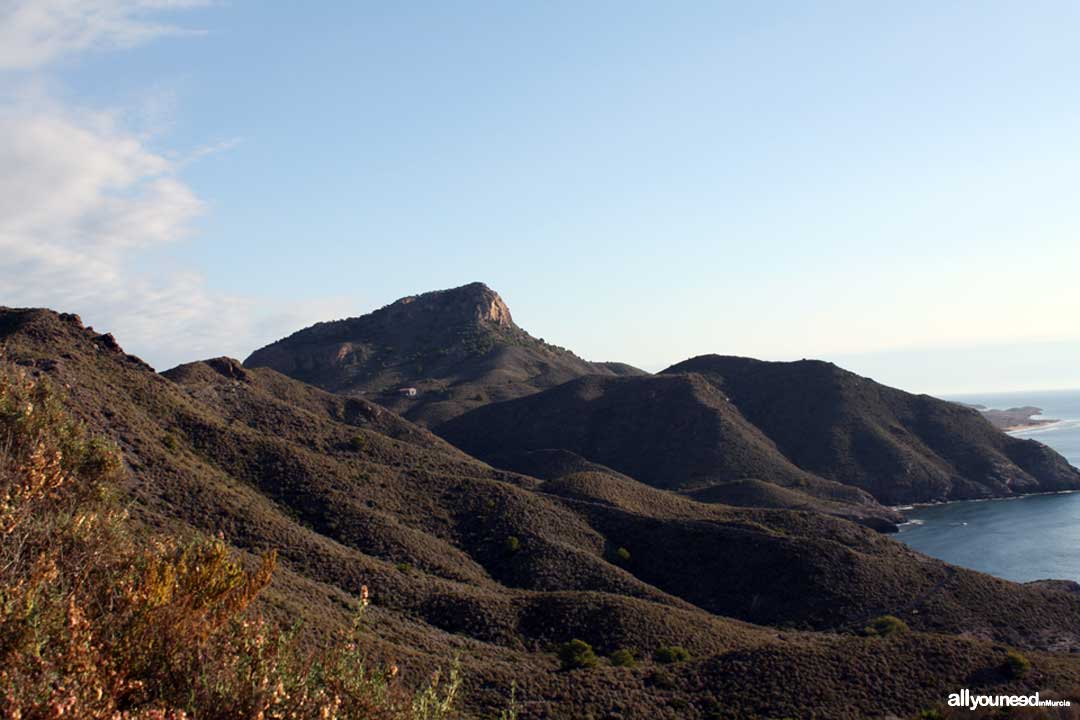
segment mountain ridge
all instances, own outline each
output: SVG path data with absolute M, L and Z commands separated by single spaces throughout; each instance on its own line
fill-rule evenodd
M 703 355 L 679 363 L 653 376 L 626 365 L 590 362 L 530 335 L 514 322 L 509 306 L 487 285 L 479 283 L 408 296 L 366 315 L 312 326 L 253 352 L 244 367 L 267 367 L 335 393 L 371 400 L 445 436 L 471 453 L 502 467 L 519 468 L 526 452 L 563 449 L 657 487 L 672 488 L 707 501 L 774 507 L 814 507 L 892 531 L 901 517 L 884 506 L 1080 488 L 1080 472 L 1044 445 L 1009 438 L 958 405 L 886 387 L 821 360 L 775 363 L 733 356 Z M 648 379 L 672 375 L 687 376 L 680 382 Z M 577 427 L 575 439 L 566 435 L 568 427 Z M 841 485 L 867 494 L 838 490 Z
M 797 466 L 826 478 L 862 488 L 887 504 L 999 497 L 1025 493 L 1080 489 L 1080 471 L 1051 449 L 1036 441 L 1014 438 L 996 428 L 977 410 L 927 395 L 916 395 L 875 382 L 823 361 L 771 362 L 736 356 L 702 355 L 666 368 L 661 374 L 697 372 L 728 395 L 746 418 L 762 429 Z
M 586 376 L 534 395 L 478 408 L 436 427 L 435 431 L 456 446 L 498 467 L 544 473 L 533 464 L 537 451 L 564 451 L 611 468 L 649 485 L 717 503 L 748 504 L 756 498 L 764 506 L 811 508 L 856 520 L 884 530 L 893 530 L 902 517 L 876 503 L 869 494 L 842 484 L 827 481 L 793 465 L 760 430 L 747 421 L 724 394 L 698 374 L 668 375 L 619 378 Z M 755 489 L 751 484 L 762 481 L 769 487 Z
M 323 392 L 266 368 L 250 369 L 227 357 L 192 363 L 158 374 L 74 318 L 41 310 L 0 310 L 0 340 L 4 361 L 62 387 L 73 413 L 124 450 L 133 515 L 142 522 L 220 537 L 250 557 L 277 548 L 280 568 L 262 603 L 286 627 L 303 618 L 315 641 L 348 623 L 361 584 L 372 588 L 368 639 L 399 662 L 407 682 L 456 654 L 462 658 L 467 712 L 481 717 L 503 707 L 512 682 L 517 686 L 523 718 L 605 716 L 707 720 L 720 710 L 735 718 L 802 716 L 809 702 L 822 715 L 841 719 L 916 712 L 934 704 L 958 683 L 989 690 L 1033 691 L 1046 682 L 1069 688 L 1080 682 L 1080 662 L 1063 650 L 1080 647 L 1080 598 L 1050 587 L 1024 586 L 946 565 L 854 524 L 815 513 L 702 504 L 566 456 L 547 479 L 493 469 L 373 402 Z M 627 646 L 638 652 L 638 666 L 561 671 L 555 650 L 571 638 L 582 638 L 605 656 Z M 1025 648 L 1039 675 L 1015 679 L 1001 671 L 1005 643 Z M 879 614 L 896 614 L 912 629 L 896 639 L 862 637 L 862 629 Z M 658 646 L 685 646 L 692 659 L 669 667 L 650 658 Z
M 536 338 L 515 324 L 508 306 L 494 290 L 476 281 L 460 287 L 407 296 L 365 315 L 336 321 L 318 323 L 254 351 L 244 362 L 245 367 L 270 367 L 292 377 L 333 392 L 368 396 L 419 424 L 434 425 L 481 404 L 525 395 L 585 374 L 642 374 L 635 368 L 621 363 L 587 362 L 570 351 Z

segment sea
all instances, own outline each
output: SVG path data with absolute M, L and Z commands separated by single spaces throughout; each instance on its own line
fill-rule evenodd
M 898 539 L 923 553 L 955 564 L 1019 582 L 1050 578 L 1080 581 L 1080 496 L 1079 492 L 1023 496 L 1019 498 L 956 502 L 904 510 L 909 522 L 901 526 Z M 1054 424 L 1012 432 L 1013 436 L 1035 439 L 1058 451 L 1074 465 L 1080 467 L 1080 390 L 950 396 L 945 399 L 1000 409 L 1033 405 L 1044 410 L 1040 417 L 1060 420 Z

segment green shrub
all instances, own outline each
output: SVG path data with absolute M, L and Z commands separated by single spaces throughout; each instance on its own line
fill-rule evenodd
M 401 572 L 407 574 L 411 572 L 413 568 L 412 564 L 407 562 L 401 562 L 396 564 L 396 569 Z
M 317 650 L 273 626 L 251 606 L 270 581 L 276 561 L 272 551 L 250 569 L 222 539 L 178 539 L 129 523 L 115 489 L 126 479 L 119 449 L 91 436 L 71 418 L 47 384 L 0 365 L 0 580 L 0 684 L 4 717 L 101 719 L 200 718 L 363 718 L 371 720 L 449 720 L 460 683 L 456 664 L 414 694 L 397 682 L 397 667 L 370 660 L 361 622 Z M 357 621 L 368 604 L 367 589 L 362 587 Z
M 563 670 L 569 670 L 595 667 L 598 663 L 598 658 L 590 644 L 579 639 L 575 639 L 559 647 L 558 654 Z
M 620 547 L 616 550 L 616 554 L 620 561 L 624 562 L 624 563 L 629 561 L 631 557 L 630 552 L 624 547 Z
M 868 636 L 887 637 L 904 633 L 908 631 L 908 627 L 904 621 L 892 615 L 884 615 L 874 619 L 864 629 L 864 634 Z
M 661 646 L 654 654 L 654 659 L 658 662 L 664 664 L 669 664 L 687 661 L 691 657 L 689 652 L 680 646 Z
M 516 696 L 516 682 L 512 682 L 510 688 L 508 703 L 506 707 L 502 709 L 497 720 L 518 720 L 520 709 L 517 703 Z
M 613 666 L 633 668 L 637 664 L 634 650 L 624 648 L 614 651 L 610 656 L 610 661 Z
M 655 670 L 650 677 L 650 683 L 655 687 L 665 690 L 673 690 L 676 686 L 674 680 L 670 674 L 663 670 Z
M 176 434 L 170 432 L 166 434 L 162 441 L 162 443 L 166 449 L 174 452 L 180 449 L 180 441 Z
M 515 536 L 511 536 L 506 538 L 504 545 L 505 549 L 509 554 L 513 554 L 519 551 L 521 547 L 521 541 Z
M 1032 667 L 1030 660 L 1020 653 L 1016 651 L 1009 651 L 1006 656 L 1004 665 L 1007 672 L 1012 678 L 1020 678 L 1026 675 L 1031 671 Z
M 360 452 L 367 448 L 367 440 L 365 436 L 361 434 L 356 434 L 349 442 L 350 449 L 356 452 Z

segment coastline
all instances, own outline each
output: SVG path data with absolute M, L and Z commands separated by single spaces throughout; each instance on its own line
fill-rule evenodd
M 903 514 L 907 511 L 923 508 L 940 506 L 961 503 L 969 503 L 995 501 L 1007 501 L 1020 500 L 1031 497 L 1055 495 L 1063 495 L 1080 493 L 1080 489 L 1073 489 L 1069 490 L 1056 490 L 1025 493 L 1003 496 L 935 501 L 931 502 L 909 503 L 898 506 L 885 506 L 891 510 Z
M 1009 434 L 1013 434 L 1030 431 L 1049 429 L 1075 421 L 1067 419 L 1056 419 L 1052 420 L 1048 420 L 1032 424 L 1007 427 L 1001 430 Z

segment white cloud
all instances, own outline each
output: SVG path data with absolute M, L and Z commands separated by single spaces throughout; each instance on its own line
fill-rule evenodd
M 70 112 L 51 106 L 47 112 L 25 107 L 4 108 L 0 116 L 0 218 L 0 288 L 4 289 L 0 304 L 47 307 L 81 314 L 86 322 L 114 333 L 124 347 L 162 368 L 184 361 L 224 354 L 240 356 L 298 326 L 341 314 L 342 298 L 283 306 L 280 300 L 268 303 L 211 289 L 197 271 L 161 268 L 161 262 L 143 262 L 148 252 L 185 239 L 205 206 L 177 175 L 178 166 L 189 160 L 171 160 L 150 150 L 139 138 L 118 128 L 107 115 Z M 190 155 L 197 157 L 220 148 L 200 148 Z
M 165 314 L 175 314 L 180 320 L 210 313 L 214 303 L 200 281 L 189 273 L 177 273 L 151 282 L 133 271 L 132 265 L 140 252 L 181 239 L 204 207 L 189 187 L 174 175 L 171 162 L 146 148 L 139 140 L 113 128 L 100 117 L 75 117 L 7 107 L 0 116 L 0 165 L 6 169 L 0 177 L 0 250 L 6 259 L 0 268 L 0 284 L 4 289 L 4 303 L 44 305 L 66 310 L 93 308 L 89 315 L 131 332 L 142 346 L 155 334 Z
M 0 71 L 0 89 L 6 90 L 0 113 L 0 305 L 43 306 L 78 314 L 101 331 L 112 331 L 124 347 L 159 367 L 218 354 L 240 355 L 300 324 L 316 320 L 326 304 L 281 306 L 214 290 L 196 270 L 170 266 L 160 252 L 187 237 L 206 206 L 179 174 L 186 164 L 236 145 L 237 140 L 208 144 L 189 152 L 157 151 L 148 146 L 148 138 L 125 126 L 119 113 L 86 110 L 61 103 L 39 88 L 50 84 L 41 66 L 65 54 L 94 47 L 125 47 L 173 30 L 147 19 L 146 13 L 156 9 L 191 7 L 202 3 L 185 0 L 81 0 L 34 0 L 0 5 L 0 68 L 38 68 L 29 79 L 22 73 L 16 84 Z
M 38 68 L 65 56 L 92 49 L 131 48 L 165 35 L 187 34 L 194 32 L 152 19 L 159 11 L 187 9 L 208 4 L 206 0 L 0 0 L 0 70 L 22 70 Z

